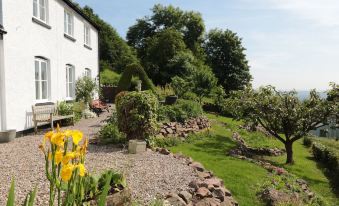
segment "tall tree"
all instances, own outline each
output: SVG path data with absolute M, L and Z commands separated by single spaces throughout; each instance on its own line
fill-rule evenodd
M 244 89 L 246 90 L 234 92 L 231 99 L 230 97 L 226 102 L 228 110 L 238 119 L 244 119 L 251 122 L 260 124 L 263 127 L 274 137 L 284 144 L 287 154 L 286 163 L 291 164 L 294 162 L 293 157 L 293 143 L 308 134 L 309 131 L 315 129 L 318 124 L 326 122 L 328 117 L 334 111 L 335 106 L 332 102 L 321 99 L 315 90 L 311 91 L 308 99 L 302 101 L 297 97 L 297 93 L 295 91 L 287 92 L 280 92 L 270 85 L 266 87 L 262 87 L 257 92 L 250 88 Z
M 94 13 L 93 9 L 88 6 L 83 7 L 85 8 L 80 8 L 92 21 L 96 23 L 99 28 L 99 39 L 100 59 L 101 65 L 108 65 L 113 70 L 120 72 L 129 64 L 134 63 L 138 61 L 135 53 L 133 49 L 126 43 L 124 39 L 122 39 L 114 28 L 103 20 L 96 14 Z
M 248 62 L 244 53 L 245 49 L 242 45 L 241 38 L 238 37 L 237 34 L 229 30 L 224 31 L 217 29 L 215 29 L 210 31 L 207 35 L 203 46 L 206 54 L 207 62 L 211 67 L 213 71 L 218 79 L 218 83 L 223 86 L 227 94 L 234 90 L 239 90 L 244 89 L 245 86 L 248 85 L 252 78 L 249 71 L 249 67 Z

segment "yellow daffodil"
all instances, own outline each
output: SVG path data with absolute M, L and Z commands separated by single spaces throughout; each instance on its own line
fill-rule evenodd
M 54 133 L 53 131 L 49 131 L 51 132 L 47 132 L 44 136 L 44 143 L 46 140 L 51 141 L 51 139 Z
M 54 160 L 56 165 L 58 165 L 63 159 L 63 151 L 59 150 L 55 152 L 55 159 Z
M 77 165 L 77 167 L 79 170 L 79 176 L 83 177 L 83 175 L 84 177 L 86 173 L 86 169 L 84 165 L 85 164 L 81 164 L 81 163 Z
M 76 156 L 75 152 L 67 152 L 65 156 L 64 155 L 62 161 L 63 165 L 67 165 L 68 164 L 70 160 L 74 159 Z
M 73 142 L 75 145 L 78 145 L 80 141 L 81 141 L 83 137 L 83 133 L 81 131 L 75 130 L 72 132 L 72 136 Z
M 68 138 L 72 136 L 72 130 L 65 130 L 64 133 L 65 137 Z
M 70 179 L 71 178 L 74 167 L 74 165 L 70 164 L 66 164 L 68 165 L 64 165 L 61 170 L 61 177 L 64 182 L 68 182 Z
M 56 132 L 58 133 L 54 133 L 51 138 L 51 142 L 56 145 L 60 147 L 63 147 L 64 145 L 64 134 L 60 132 Z

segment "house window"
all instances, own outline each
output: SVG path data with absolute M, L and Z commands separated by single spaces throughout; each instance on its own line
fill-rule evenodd
M 90 47 L 91 45 L 90 27 L 89 26 L 85 24 L 84 27 L 84 44 Z
M 91 70 L 87 68 L 85 70 L 85 76 L 91 78 Z
M 43 22 L 47 23 L 48 9 L 48 1 L 46 0 L 33 0 L 33 16 L 38 19 L 42 21 Z
M 71 12 L 65 10 L 64 13 L 64 33 L 72 37 L 74 36 L 74 17 L 71 13 Z
M 41 101 L 47 101 L 49 98 L 49 84 L 50 86 L 49 74 L 48 61 L 44 59 L 40 58 L 36 58 L 35 61 L 35 86 L 36 100 Z
M 66 97 L 68 98 L 72 98 L 72 100 L 75 96 L 75 70 L 74 66 L 70 65 L 66 65 Z

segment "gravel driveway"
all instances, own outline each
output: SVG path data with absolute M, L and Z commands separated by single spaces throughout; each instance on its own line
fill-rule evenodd
M 168 155 L 163 155 L 150 151 L 145 152 L 144 154 L 138 155 L 127 154 L 125 150 L 115 148 L 107 146 L 90 145 L 89 150 L 87 155 L 86 166 L 91 173 L 99 173 L 107 169 L 111 169 L 118 170 L 124 173 L 127 177 L 128 186 L 131 188 L 133 197 L 141 203 L 145 204 L 149 202 L 157 196 L 163 196 L 170 191 L 180 191 L 187 188 L 190 181 L 197 178 L 192 168 L 184 164 L 183 160 L 176 159 Z M 38 148 L 44 134 L 35 135 L 31 135 L 19 138 L 12 142 L 4 144 L 0 144 L 0 205 L 5 205 L 12 176 L 15 180 L 16 200 L 18 204 L 23 202 L 26 194 L 37 185 L 38 193 L 36 201 L 36 205 L 48 205 L 48 192 L 49 184 L 45 177 L 43 156 Z M 96 134 L 102 125 L 102 120 L 106 118 L 107 114 L 106 112 L 98 118 L 82 120 L 73 127 L 66 127 L 69 129 L 80 129 L 88 138 L 93 138 Z

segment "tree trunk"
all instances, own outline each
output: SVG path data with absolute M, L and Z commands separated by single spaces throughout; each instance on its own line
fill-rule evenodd
M 287 141 L 285 144 L 286 153 L 287 155 L 286 164 L 292 164 L 294 163 L 293 156 L 293 147 L 292 149 L 293 142 L 291 141 Z

